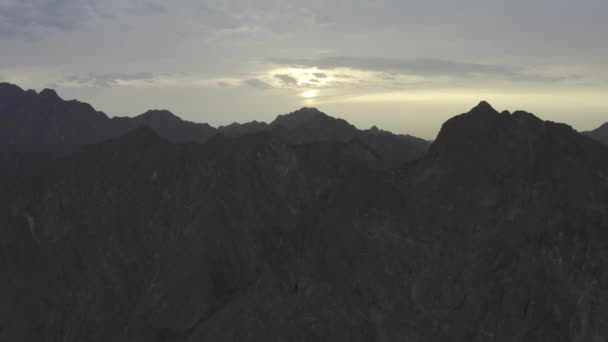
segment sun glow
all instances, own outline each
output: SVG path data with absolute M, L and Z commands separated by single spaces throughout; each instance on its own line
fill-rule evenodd
M 317 92 L 314 90 L 309 90 L 303 93 L 302 94 L 303 97 L 308 99 L 313 98 L 317 96 Z

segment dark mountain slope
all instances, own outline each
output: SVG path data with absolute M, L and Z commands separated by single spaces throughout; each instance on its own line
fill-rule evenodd
M 432 231 L 432 257 L 426 261 L 426 270 L 414 284 L 418 306 L 425 308 L 425 316 L 438 319 L 442 339 L 456 340 L 543 341 L 592 340 L 607 334 L 608 328 L 602 320 L 608 315 L 606 309 L 608 277 L 600 271 L 608 266 L 608 160 L 608 149 L 582 136 L 566 125 L 542 121 L 527 112 L 499 113 L 483 102 L 469 113 L 454 118 L 445 123 L 437 139 L 422 162 L 405 172 L 403 187 L 405 193 L 417 194 L 407 209 L 408 222 L 412 233 L 423 236 Z M 476 327 L 468 331 L 464 326 Z
M 269 132 L 235 138 L 216 137 L 204 144 L 170 144 L 145 127 L 125 136 L 84 150 L 57 163 L 23 190 L 10 212 L 0 216 L 6 222 L 0 252 L 0 301 L 7 304 L 0 306 L 0 340 L 127 341 L 372 341 L 544 341 L 601 340 L 607 336 L 608 278 L 603 271 L 608 265 L 608 149 L 560 124 L 541 121 L 529 113 L 499 114 L 484 102 L 470 112 L 447 121 L 426 156 L 395 171 L 380 167 L 378 154 L 358 139 L 293 145 Z
M 606 145 L 608 145 L 608 123 L 604 124 L 598 128 L 592 131 L 584 132 L 584 133 L 592 138 L 597 140 L 601 142 Z
M 68 155 L 85 145 L 97 143 L 120 136 L 142 125 L 150 126 L 163 137 L 173 142 L 204 142 L 218 134 L 217 130 L 205 124 L 198 124 L 185 121 L 167 111 L 150 111 L 133 118 L 128 117 L 111 119 L 88 104 L 77 101 L 64 101 L 53 90 L 45 89 L 38 94 L 34 90 L 25 91 L 17 86 L 0 82 L 0 197 L 5 196 L 10 189 L 11 184 L 20 181 L 27 182 L 31 173 L 41 169 L 57 158 Z
M 324 145 L 311 145 L 294 150 L 267 134 L 234 139 L 217 138 L 204 145 L 171 145 L 159 139 L 151 130 L 142 128 L 121 139 L 88 148 L 72 158 L 60 162 L 55 170 L 46 173 L 24 199 L 37 198 L 12 218 L 19 223 L 14 231 L 25 233 L 13 257 L 30 265 L 27 269 L 15 269 L 22 286 L 1 292 L 10 296 L 2 299 L 7 305 L 1 321 L 23 322 L 4 332 L 3 338 L 16 338 L 24 340 L 26 335 L 39 340 L 59 335 L 69 340 L 105 340 L 128 339 L 154 341 L 185 336 L 198 321 L 206 321 L 232 300 L 247 308 L 254 303 L 255 297 L 238 299 L 242 293 L 276 288 L 277 295 L 290 292 L 297 277 L 296 267 L 309 245 L 316 243 L 314 229 L 321 209 L 316 201 L 323 196 L 328 196 L 329 188 L 344 176 L 373 161 L 375 157 L 356 143 Z M 39 311 L 31 311 L 39 302 L 48 303 Z

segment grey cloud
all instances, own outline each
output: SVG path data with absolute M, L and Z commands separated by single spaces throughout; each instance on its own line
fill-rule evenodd
M 327 74 L 323 73 L 313 73 L 314 76 L 318 78 L 326 78 L 327 76 Z
M 158 2 L 146 2 L 142 4 L 135 8 L 135 11 L 140 12 L 138 13 L 146 15 L 151 14 L 162 14 L 169 13 L 170 9 L 164 5 Z
M 139 73 L 129 74 L 114 73 L 108 74 L 95 74 L 93 73 L 85 75 L 72 75 L 68 76 L 63 79 L 64 82 L 71 82 L 83 85 L 108 88 L 114 87 L 118 85 L 120 81 L 134 81 L 139 80 L 149 82 L 154 82 L 155 74 L 144 72 Z
M 269 89 L 273 87 L 269 84 L 261 80 L 254 78 L 252 79 L 248 79 L 243 81 L 244 84 L 258 89 Z
M 309 82 L 314 83 L 318 83 L 321 82 L 317 79 L 310 79 Z
M 556 76 L 548 75 L 519 73 L 514 75 L 511 79 L 514 81 L 530 82 L 547 83 L 558 82 L 580 80 L 584 76 L 575 74 L 567 75 L 554 75 Z
M 340 74 L 335 75 L 336 78 L 347 79 L 355 79 L 356 77 L 352 75 Z
M 8 0 L 0 4 L 0 37 L 19 38 L 35 38 L 37 34 L 44 30 L 74 31 L 82 28 L 94 17 L 107 15 L 99 4 L 97 0 Z
M 296 78 L 293 77 L 286 74 L 276 74 L 278 75 L 274 75 L 274 77 L 282 81 L 284 84 L 289 85 L 297 85 L 298 82 Z
M 217 82 L 217 85 L 221 87 L 229 87 L 230 85 L 230 84 L 224 81 L 221 81 Z

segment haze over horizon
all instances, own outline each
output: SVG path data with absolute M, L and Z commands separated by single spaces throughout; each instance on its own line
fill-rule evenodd
M 3 47 L 0 65 L 0 80 L 35 89 L 54 88 L 65 99 L 79 99 L 112 116 L 134 116 L 152 108 L 167 109 L 187 120 L 218 125 L 255 120 L 271 121 L 276 115 L 290 112 L 303 106 L 315 107 L 333 116 L 343 118 L 363 129 L 375 126 L 432 140 L 446 119 L 469 109 L 481 100 L 487 100 L 497 109 L 525 109 L 544 119 L 568 123 L 578 130 L 592 129 L 607 121 L 608 105 L 604 98 L 608 87 L 608 45 L 606 40 L 608 3 L 600 0 L 569 1 L 561 0 L 518 1 L 504 2 L 469 0 L 456 3 L 447 1 L 313 1 L 182 1 L 177 6 L 155 1 L 134 1 L 130 2 L 89 0 L 1 0 L 0 5 L 0 43 Z

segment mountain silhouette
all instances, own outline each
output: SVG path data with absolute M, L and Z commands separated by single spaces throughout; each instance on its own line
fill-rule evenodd
M 39 341 L 60 339 L 64 341 L 472 341 L 594 341 L 608 335 L 603 317 L 608 317 L 608 279 L 603 271 L 608 267 L 608 148 L 562 124 L 544 121 L 527 112 L 498 112 L 485 102 L 445 122 L 436 140 L 415 159 L 389 165 L 380 151 L 402 151 L 395 141 L 416 142 L 415 138 L 395 135 L 376 128 L 362 131 L 345 122 L 308 108 L 278 117 L 268 128 L 246 134 L 216 134 L 202 143 L 176 143 L 146 123 L 102 142 L 89 144 L 53 160 L 22 183 L 9 182 L 10 196 L 0 196 L 0 340 Z M 150 114 L 171 122 L 176 121 L 168 112 Z M 0 103 L 13 101 L 7 94 Z

